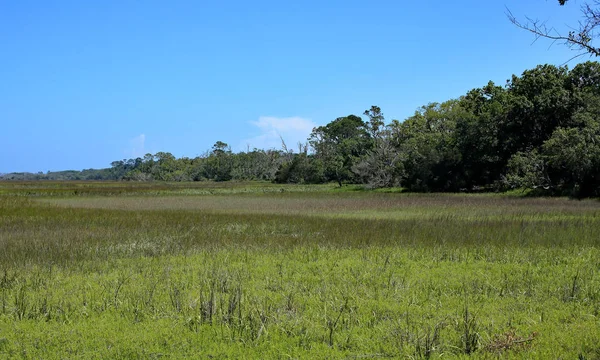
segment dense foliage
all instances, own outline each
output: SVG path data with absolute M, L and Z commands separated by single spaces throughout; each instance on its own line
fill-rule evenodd
M 465 191 L 525 189 L 583 197 L 600 195 L 600 62 L 585 62 L 572 68 L 541 65 L 507 81 L 504 87 L 490 82 L 481 88 L 474 89 L 459 98 L 423 106 L 402 122 L 394 120 L 386 124 L 380 107 L 374 106 L 363 114 L 367 120 L 355 115 L 340 117 L 324 126 L 316 127 L 297 153 L 287 150 L 256 150 L 234 153 L 227 144 L 219 141 L 204 155 L 194 158 L 177 158 L 169 153 L 148 154 L 143 158 L 115 161 L 110 169 L 40 174 L 8 174 L 3 178 L 24 179 L 33 178 L 60 179 L 191 181 L 263 180 L 281 183 L 362 183 L 371 188 L 401 186 L 412 191 Z

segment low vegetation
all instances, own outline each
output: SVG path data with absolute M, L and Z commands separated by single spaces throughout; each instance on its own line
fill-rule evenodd
M 296 186 L 261 183 L 150 183 L 10 183 L 2 183 L 0 199 L 0 344 L 0 357 L 21 358 L 243 358 L 427 358 L 450 357 L 570 358 L 593 359 L 600 357 L 600 204 L 593 200 L 577 201 L 560 198 L 528 198 L 494 195 L 414 194 L 342 191 L 334 185 Z

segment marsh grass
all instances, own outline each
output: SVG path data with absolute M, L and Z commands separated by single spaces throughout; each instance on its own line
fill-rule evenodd
M 186 183 L 178 182 L 149 182 L 145 183 L 137 182 L 106 181 L 0 181 L 0 195 L 9 196 L 38 197 L 75 197 L 82 196 L 87 197 L 92 196 L 96 197 L 109 196 L 144 196 L 177 195 L 205 195 L 228 194 L 265 193 L 290 192 L 307 192 L 328 191 L 332 189 L 334 185 L 312 185 L 292 184 L 283 186 L 267 182 L 190 182 Z
M 489 195 L 422 195 L 284 187 L 261 184 L 227 184 L 220 187 L 167 185 L 161 190 L 150 184 L 59 183 L 36 183 L 4 185 L 5 195 L 0 197 L 0 334 L 0 356 L 20 358 L 176 358 L 187 357 L 282 358 L 434 358 L 438 357 L 591 358 L 600 354 L 600 229 L 599 202 Z M 69 191 L 90 185 L 89 193 L 74 195 Z M 58 194 L 54 187 L 70 190 Z

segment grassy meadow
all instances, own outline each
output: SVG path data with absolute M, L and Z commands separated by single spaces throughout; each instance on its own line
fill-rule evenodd
M 48 359 L 305 358 L 435 358 L 600 359 L 600 201 L 592 200 L 575 201 L 564 198 L 523 198 L 513 195 L 415 194 L 356 191 L 350 187 L 231 183 L 145 184 L 114 182 L 0 182 L 0 358 Z

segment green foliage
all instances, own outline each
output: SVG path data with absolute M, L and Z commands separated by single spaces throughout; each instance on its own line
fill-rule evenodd
M 321 126 L 314 129 L 309 138 L 309 143 L 315 152 L 315 158 L 320 160 L 323 164 L 325 177 L 327 181 L 336 181 L 341 186 L 343 182 L 354 180 L 354 175 L 351 169 L 357 163 L 359 158 L 364 155 L 372 146 L 372 139 L 369 133 L 367 124 L 361 118 L 354 115 L 345 116 L 336 119 L 325 126 Z
M 275 182 L 280 183 L 297 183 L 302 184 L 307 183 L 311 184 L 322 183 L 326 180 L 323 162 L 321 159 L 315 159 L 314 156 L 304 153 L 293 155 L 291 161 L 282 164 L 275 174 Z
M 461 156 L 456 150 L 452 136 L 455 132 L 456 122 L 456 115 L 461 112 L 460 105 L 455 101 L 449 101 L 442 104 L 433 103 L 419 109 L 413 116 L 402 123 L 392 123 L 392 137 L 404 159 L 403 168 L 406 173 L 403 185 L 409 189 L 418 191 L 441 190 L 457 190 L 461 187 L 458 181 L 459 172 L 458 165 Z
M 550 65 L 541 65 L 534 69 L 525 71 L 520 77 L 513 75 L 512 79 L 507 85 L 513 100 L 510 105 L 510 112 L 506 122 L 501 129 L 505 138 L 510 139 L 508 151 L 512 153 L 525 150 L 534 147 L 538 147 L 549 138 L 557 127 L 571 127 L 571 120 L 575 110 L 572 94 L 568 88 L 568 69 L 564 67 L 557 67 Z
M 176 182 L 199 181 L 243 181 L 256 180 L 283 183 L 311 184 L 315 183 L 360 184 L 369 189 L 401 187 L 409 191 L 426 192 L 460 192 L 530 190 L 558 195 L 567 194 L 576 197 L 600 196 L 599 152 L 600 118 L 600 62 L 584 62 L 572 68 L 540 65 L 508 80 L 504 88 L 491 82 L 481 88 L 474 89 L 459 98 L 423 106 L 404 121 L 393 120 L 387 123 L 380 107 L 372 106 L 363 113 L 366 119 L 353 115 L 337 118 L 325 125 L 314 128 L 306 144 L 300 144 L 298 153 L 291 151 L 283 144 L 283 150 L 259 150 L 235 153 L 222 141 L 217 141 L 211 150 L 195 158 L 177 158 L 169 153 L 146 154 L 143 158 L 114 161 L 109 169 L 30 174 L 7 174 L 0 177 L 6 180 L 119 180 Z
M 551 183 L 547 174 L 546 163 L 543 157 L 535 150 L 526 153 L 520 152 L 517 153 L 509 160 L 507 174 L 502 178 L 503 185 L 509 188 L 514 189 L 518 188 L 523 189 L 535 189 L 542 188 L 546 190 L 550 189 Z
M 464 188 L 469 189 L 488 186 L 500 178 L 505 168 L 506 162 L 512 154 L 509 150 L 511 140 L 507 138 L 502 138 L 500 128 L 506 123 L 511 95 L 506 89 L 489 82 L 485 87 L 471 90 L 458 101 L 462 112 L 456 116 L 456 131 L 454 135 L 457 149 L 461 156 L 461 175 Z
M 579 197 L 600 196 L 600 147 L 600 125 L 596 123 L 582 129 L 572 128 L 568 129 L 558 128 L 550 139 L 544 143 L 543 150 L 553 184 L 563 190 L 569 191 L 573 195 Z

